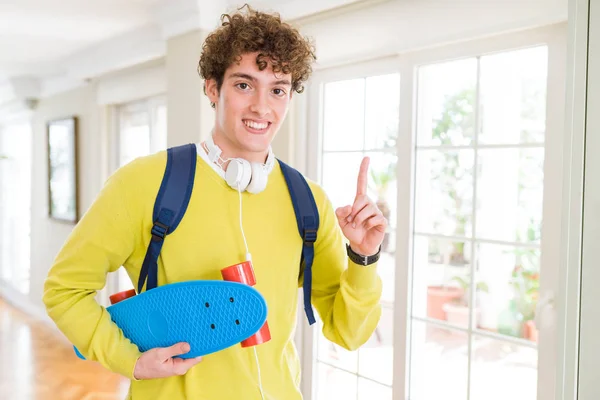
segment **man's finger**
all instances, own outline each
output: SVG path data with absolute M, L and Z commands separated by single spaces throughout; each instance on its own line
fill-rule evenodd
M 351 222 L 355 219 L 357 214 L 363 210 L 366 206 L 370 204 L 370 200 L 369 198 L 365 196 L 360 196 L 362 197 L 357 198 L 353 205 L 352 204 L 351 216 L 350 214 L 351 219 L 349 219 L 349 222 Z
M 181 342 L 173 345 L 169 347 L 163 348 L 160 349 L 159 354 L 161 360 L 166 360 L 171 358 L 175 356 L 184 354 L 190 351 L 190 347 L 188 343 Z
M 387 225 L 387 220 L 384 216 L 380 214 L 376 214 L 376 215 L 368 219 L 365 223 L 365 227 L 368 231 L 368 229 L 377 228 L 383 231 L 384 231 Z
M 353 226 L 353 227 L 360 226 L 363 222 L 372 217 L 376 215 L 378 211 L 374 204 L 369 203 L 355 216 L 352 222 Z
M 348 223 L 347 218 L 350 214 L 352 210 L 352 206 L 348 205 L 347 206 L 341 207 L 336 209 L 335 213 L 338 220 L 341 226 L 345 226 Z
M 179 375 L 183 375 L 191 368 L 202 361 L 202 357 L 197 357 L 195 358 L 186 359 L 176 358 L 173 359 L 173 364 L 174 372 Z
M 367 193 L 368 175 L 368 171 L 370 159 L 369 157 L 364 157 L 361 163 L 358 176 L 357 185 L 357 194 L 356 192 L 357 197 L 368 194 Z

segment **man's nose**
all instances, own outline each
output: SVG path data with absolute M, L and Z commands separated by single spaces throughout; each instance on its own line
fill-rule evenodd
M 270 110 L 270 106 L 268 102 L 268 94 L 263 91 L 257 91 L 256 95 L 254 96 L 253 101 L 251 105 L 251 111 L 259 116 L 264 116 L 268 114 Z

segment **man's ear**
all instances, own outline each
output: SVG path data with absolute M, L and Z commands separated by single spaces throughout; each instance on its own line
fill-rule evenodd
M 218 100 L 219 96 L 219 92 L 217 87 L 217 83 L 215 79 L 209 79 L 205 81 L 205 92 L 211 103 L 216 104 Z

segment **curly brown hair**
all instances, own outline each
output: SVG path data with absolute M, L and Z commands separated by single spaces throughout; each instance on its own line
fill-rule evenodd
M 248 12 L 244 14 L 239 11 L 233 15 L 225 14 L 221 15 L 221 26 L 211 33 L 205 40 L 197 71 L 204 80 L 211 79 L 216 80 L 218 91 L 221 87 L 226 69 L 234 62 L 239 62 L 243 54 L 259 52 L 256 61 L 261 72 L 270 64 L 274 73 L 292 74 L 292 90 L 301 93 L 304 89 L 303 84 L 309 77 L 312 72 L 312 64 L 316 59 L 314 47 L 310 40 L 301 36 L 297 29 L 282 21 L 279 14 L 269 14 L 256 11 L 247 5 Z

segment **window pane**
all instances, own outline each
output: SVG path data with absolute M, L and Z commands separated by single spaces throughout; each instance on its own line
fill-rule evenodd
M 324 112 L 323 116 L 324 120 L 324 141 L 323 146 L 325 151 L 336 150 L 362 150 L 364 142 L 365 88 L 365 79 L 360 79 L 350 80 L 328 83 L 324 86 Z
M 398 134 L 399 118 L 400 86 L 400 74 L 389 74 L 380 76 L 368 77 L 366 80 L 365 127 L 365 132 L 366 136 L 365 141 L 367 149 L 372 149 L 395 148 Z
M 369 340 L 359 350 L 359 354 L 358 358 L 359 364 L 359 375 L 387 385 L 392 385 L 393 381 L 393 321 L 394 313 L 393 309 L 385 307 L 382 311 L 382 315 L 380 321 L 376 330 Z
M 477 235 L 482 238 L 499 240 L 538 243 L 541 235 L 541 228 L 543 197 L 543 174 L 544 148 L 525 148 L 523 149 L 488 149 L 479 151 L 479 165 L 477 195 L 478 199 L 477 230 Z
M 319 362 L 317 365 L 317 399 L 329 400 L 330 399 L 336 399 L 353 400 L 357 398 L 357 376 L 340 370 L 336 368 Z
M 448 400 L 465 400 L 467 396 L 468 354 L 467 337 L 466 333 L 431 326 L 421 322 L 413 321 L 411 340 L 410 375 L 410 400 L 419 400 L 443 399 Z
M 349 351 L 326 339 L 324 335 L 320 334 L 318 337 L 317 352 L 318 350 L 318 360 L 349 372 L 356 373 L 358 368 L 358 352 L 353 351 Z M 321 321 L 318 321 L 318 331 L 321 332 L 323 326 Z
M 31 173 L 32 157 L 31 150 L 32 132 L 30 123 L 17 123 L 0 126 L 0 278 L 22 293 L 28 295 L 30 288 L 30 242 L 31 198 Z
M 476 337 L 473 343 L 474 352 L 472 362 L 471 399 L 500 400 L 510 399 L 521 400 L 535 400 L 537 396 L 537 349 L 521 346 L 487 338 Z M 548 385 L 554 382 L 547 382 Z
M 163 150 L 167 148 L 167 109 L 166 105 L 158 105 L 155 109 L 155 117 L 153 129 L 153 138 L 152 138 L 154 142 L 152 146 L 154 152 L 157 151 Z
M 120 161 L 121 165 L 125 165 L 138 157 L 144 156 L 150 153 L 150 120 L 147 110 L 134 113 L 122 114 L 121 120 L 120 143 Z
M 396 262 L 394 254 L 382 251 L 377 266 L 378 274 L 382 280 L 382 293 L 381 300 L 382 304 L 390 307 L 394 305 L 395 287 L 395 276 Z M 390 236 L 391 240 L 395 240 L 394 236 Z
M 353 204 L 356 194 L 358 174 L 359 169 L 363 156 L 362 152 L 353 152 L 351 153 L 327 153 L 323 155 L 323 164 L 322 181 L 325 189 L 335 208 Z
M 474 150 L 445 151 L 433 150 L 422 150 L 417 152 L 415 215 L 415 227 L 418 232 L 451 235 L 461 237 L 470 237 L 472 233 L 473 172 Z
M 447 321 L 457 326 L 467 328 L 469 315 L 466 305 L 470 302 L 467 288 L 470 281 L 471 253 L 471 247 L 470 242 L 456 242 L 449 239 L 433 239 L 415 235 L 413 255 L 414 262 L 413 273 L 413 296 L 412 301 L 413 315 L 420 317 L 425 317 Z
M 496 144 L 534 142 L 543 143 L 545 134 L 546 102 L 547 68 L 547 47 L 543 46 L 534 48 L 481 57 L 481 81 L 480 104 L 481 132 L 479 138 L 479 143 L 491 143 Z
M 426 66 L 419 68 L 418 77 L 418 88 L 419 92 L 418 101 L 417 144 L 421 146 L 430 145 L 467 145 L 472 143 L 473 139 L 475 123 L 475 101 L 477 73 L 477 60 L 473 58 Z
M 369 175 L 369 196 L 373 198 L 377 203 L 377 205 L 387 219 L 391 227 L 396 226 L 397 208 L 397 180 L 396 175 L 397 157 L 394 153 L 372 152 L 365 154 L 370 158 Z M 386 250 L 389 243 L 387 239 L 383 245 Z M 357 174 L 354 179 L 356 187 Z
M 481 286 L 478 294 L 481 328 L 507 335 L 537 341 L 537 331 L 534 320 L 539 291 L 540 253 L 538 249 L 521 248 L 488 244 L 477 244 L 477 255 L 479 267 L 478 282 Z
M 379 384 L 368 379 L 360 378 L 358 380 L 358 400 L 392 400 L 392 391 L 391 387 Z

